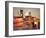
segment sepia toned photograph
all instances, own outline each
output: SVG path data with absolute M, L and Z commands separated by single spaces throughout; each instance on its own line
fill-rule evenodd
M 25 8 L 13 7 L 13 28 L 14 32 L 16 30 L 38 30 L 39 29 L 40 31 L 40 8 Z

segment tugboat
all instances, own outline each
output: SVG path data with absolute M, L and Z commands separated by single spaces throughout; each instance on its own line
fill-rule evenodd
M 20 10 L 20 16 L 15 16 L 13 21 L 14 29 L 19 30 L 23 29 L 24 20 L 23 19 L 23 10 Z
M 32 18 L 31 13 L 30 11 L 26 17 L 25 15 L 25 23 L 27 27 L 27 29 L 32 29 Z

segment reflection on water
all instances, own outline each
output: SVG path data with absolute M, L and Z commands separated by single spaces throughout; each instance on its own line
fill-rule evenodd
M 40 19 L 39 19 L 35 17 L 30 16 L 26 16 L 25 18 L 18 16 L 16 17 L 14 17 L 13 22 L 13 30 L 25 30 L 36 29 L 40 29 Z

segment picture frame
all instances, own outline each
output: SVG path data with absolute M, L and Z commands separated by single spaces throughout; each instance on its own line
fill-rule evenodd
M 20 1 L 5 1 L 5 35 L 6 37 L 19 37 L 19 36 L 35 36 L 35 35 L 45 35 L 45 3 L 37 3 L 37 2 L 20 2 Z M 22 8 L 27 8 L 28 9 L 28 8 L 40 8 L 40 14 L 39 14 L 40 15 L 40 19 L 41 21 L 40 21 L 40 30 L 22 30 L 22 31 L 20 30 L 20 31 L 18 30 L 18 31 L 15 31 L 13 30 L 14 27 L 13 27 L 13 16 L 14 14 L 13 13 L 14 10 L 13 7 L 16 7 L 15 9 L 20 8 L 22 9 Z M 42 26 L 41 26 L 42 25 Z M 14 31 L 14 32 L 13 31 Z M 28 33 L 27 33 L 28 32 Z

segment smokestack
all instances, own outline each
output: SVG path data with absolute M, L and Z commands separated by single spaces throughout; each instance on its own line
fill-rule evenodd
M 20 16 L 24 17 L 23 16 L 23 10 L 20 10 Z
M 31 12 L 29 12 L 29 16 L 31 16 Z

